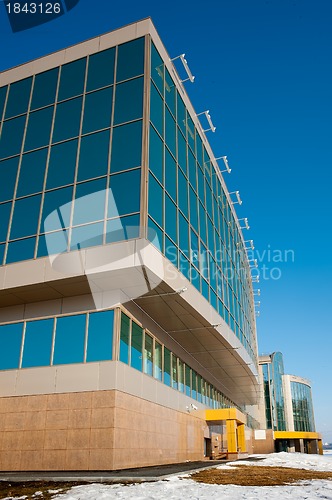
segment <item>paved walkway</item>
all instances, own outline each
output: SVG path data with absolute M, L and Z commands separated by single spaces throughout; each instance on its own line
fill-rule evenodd
M 0 481 L 20 482 L 35 481 L 75 482 L 97 482 L 110 483 L 137 482 L 156 481 L 164 479 L 174 474 L 189 473 L 199 470 L 211 468 L 229 462 L 226 460 L 208 460 L 204 461 L 196 461 L 177 464 L 172 464 L 121 470 L 113 471 L 56 471 L 24 472 L 0 472 Z

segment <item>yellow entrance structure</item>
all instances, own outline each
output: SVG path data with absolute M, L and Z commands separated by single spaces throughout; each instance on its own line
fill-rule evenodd
M 231 458 L 236 458 L 240 454 L 247 453 L 245 433 L 246 416 L 237 409 L 235 408 L 228 408 L 222 409 L 205 410 L 202 416 L 209 425 L 221 425 L 226 423 L 227 445 L 227 456 Z
M 287 440 L 291 444 L 295 451 L 304 452 L 307 447 L 307 453 L 317 453 L 322 455 L 323 453 L 322 437 L 320 433 L 314 432 L 288 431 L 274 431 L 274 440 Z

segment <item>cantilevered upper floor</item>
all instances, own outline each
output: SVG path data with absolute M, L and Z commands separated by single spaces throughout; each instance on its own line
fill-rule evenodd
M 9 323 L 19 318 L 29 319 L 28 304 L 92 294 L 95 309 L 106 309 L 120 303 L 134 302 L 201 364 L 219 384 L 219 388 L 238 405 L 255 404 L 258 392 L 256 329 L 251 274 L 241 226 L 217 162 L 208 142 L 200 120 L 189 99 L 178 71 L 163 45 L 150 18 L 125 27 L 0 73 L 0 217 L 3 222 L 0 234 L 0 322 Z

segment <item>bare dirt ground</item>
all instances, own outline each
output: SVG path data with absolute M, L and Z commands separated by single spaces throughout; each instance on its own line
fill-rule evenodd
M 25 497 L 25 500 L 51 500 L 56 494 L 65 493 L 73 487 L 79 485 L 76 483 L 67 482 L 69 483 L 50 482 L 42 481 L 20 482 L 4 482 L 0 481 L 0 500 L 9 497 Z
M 226 469 L 211 469 L 205 470 L 195 473 L 190 476 L 195 481 L 204 483 L 226 485 L 230 484 L 242 486 L 271 486 L 293 484 L 301 485 L 300 481 L 308 481 L 316 479 L 332 480 L 332 472 L 325 472 L 283 467 L 259 466 L 236 465 Z

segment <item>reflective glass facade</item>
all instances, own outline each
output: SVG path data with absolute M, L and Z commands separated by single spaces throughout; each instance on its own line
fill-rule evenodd
M 298 382 L 291 381 L 290 383 L 291 387 L 292 405 L 294 424 L 294 431 L 311 432 L 315 432 L 315 428 L 313 407 L 311 389 L 308 385 Z
M 274 429 L 272 430 L 282 431 L 286 430 L 285 411 L 285 407 L 283 391 L 282 378 L 284 373 L 283 358 L 281 352 L 275 352 L 270 357 L 271 361 L 262 364 L 266 416 L 266 421 L 267 429 Z
M 114 321 L 115 309 L 81 314 L 51 317 L 32 321 L 24 321 L 0 326 L 0 370 L 9 370 L 70 364 L 118 360 L 158 380 L 168 386 L 211 408 L 238 407 L 163 344 L 147 330 L 143 328 L 129 315 L 119 311 L 120 319 L 119 332 L 115 331 Z
M 113 332 L 114 310 L 95 312 L 64 316 L 58 316 L 32 321 L 25 321 L 0 326 L 0 370 L 7 370 L 88 362 L 112 360 L 113 344 Z
M 239 224 L 220 174 L 212 164 L 212 156 L 203 133 L 150 38 L 146 36 L 102 51 L 7 85 L 0 89 L 0 265 L 44 257 L 51 253 L 66 252 L 149 235 L 152 228 L 157 235 L 161 251 L 197 289 L 224 319 L 256 365 L 256 339 L 250 270 Z M 158 375 L 163 382 L 182 392 L 187 391 L 199 402 L 204 393 L 200 376 L 193 378 L 191 370 L 179 360 L 174 365 L 172 353 L 137 328 L 129 349 L 129 338 L 121 329 L 120 359 L 152 376 Z M 50 363 L 78 363 L 95 359 L 79 347 L 72 357 L 65 356 L 65 321 L 60 321 L 56 341 L 50 319 L 39 326 L 48 332 L 42 340 L 43 349 L 34 366 L 46 366 Z M 17 359 L 17 343 L 13 344 L 14 367 L 28 367 L 33 358 L 28 346 L 39 340 L 38 325 L 26 322 L 22 346 L 27 343 Z M 82 347 L 82 326 L 73 341 Z M 154 358 L 148 357 L 153 344 Z
M 245 347 L 255 364 L 256 362 L 255 319 L 253 314 L 251 288 L 251 276 L 241 234 L 222 183 L 214 168 L 210 157 L 199 132 L 156 48 L 152 43 L 151 50 L 150 118 L 149 149 L 149 198 L 148 202 L 149 226 L 157 232 L 164 254 L 191 282 L 220 314 Z
M 64 249 L 57 247 L 57 235 L 49 235 L 57 229 L 66 229 L 67 251 L 78 249 L 77 242 L 84 246 L 100 245 L 117 239 L 115 228 L 121 224 L 132 228 L 130 234 L 131 238 L 139 236 L 140 191 L 142 139 L 144 59 L 144 37 L 80 59 L 0 88 L 0 265 L 47 256 L 46 239 L 55 253 Z M 45 219 L 52 211 L 65 204 L 69 204 L 60 228 L 56 225 L 44 225 Z M 75 200 L 96 192 L 102 193 L 94 201 L 93 205 L 85 209 Z M 109 188 L 114 192 L 119 212 L 108 199 Z M 126 205 L 124 199 L 131 200 Z
M 158 380 L 168 386 L 178 391 L 211 408 L 220 408 L 235 407 L 240 408 L 208 382 L 199 374 L 188 365 L 183 362 L 176 354 L 171 351 L 147 330 L 143 328 L 129 315 L 122 312 L 121 313 L 119 353 L 119 360 L 128 365 Z

